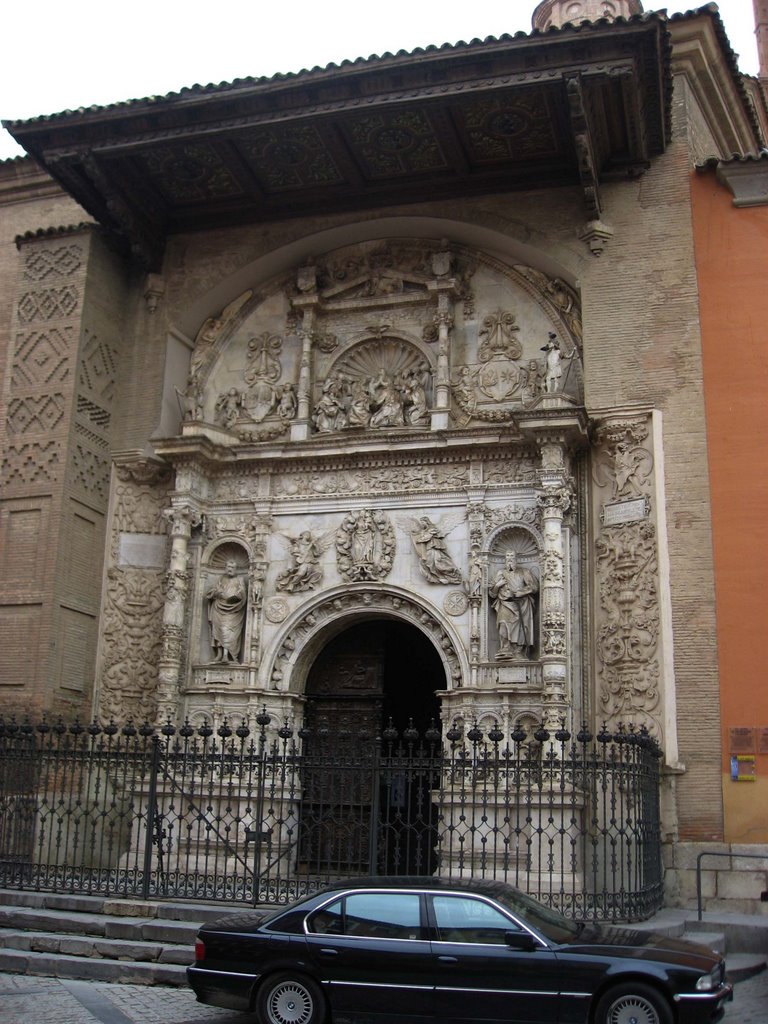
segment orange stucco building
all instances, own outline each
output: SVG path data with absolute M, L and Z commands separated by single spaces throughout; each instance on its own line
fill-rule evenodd
M 768 552 L 763 535 L 768 497 L 768 402 L 768 287 L 768 152 L 758 158 L 708 163 L 692 181 L 692 201 L 696 258 L 700 289 L 704 382 L 712 505 L 712 528 L 715 566 L 723 751 L 724 841 L 733 843 L 764 843 L 768 841 L 768 685 L 765 677 L 763 640 L 768 630 Z

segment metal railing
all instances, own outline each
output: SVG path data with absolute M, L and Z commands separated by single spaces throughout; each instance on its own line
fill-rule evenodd
M 491 878 L 510 882 L 570 916 L 632 921 L 652 916 L 662 900 L 658 748 L 648 735 L 630 728 L 593 735 L 584 727 L 575 738 L 566 730 L 504 733 L 495 725 L 486 731 L 454 725 L 445 732 L 385 729 L 382 737 L 344 735 L 343 723 L 336 738 L 273 722 L 266 713 L 258 716 L 256 728 L 165 727 L 0 722 L 0 887 L 143 898 L 197 899 L 280 904 L 340 877 L 363 874 L 409 874 Z

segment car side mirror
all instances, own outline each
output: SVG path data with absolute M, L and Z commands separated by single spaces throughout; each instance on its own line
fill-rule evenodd
M 505 942 L 507 946 L 516 950 L 526 952 L 533 952 L 538 948 L 538 944 L 532 935 L 525 931 L 507 931 L 505 934 Z

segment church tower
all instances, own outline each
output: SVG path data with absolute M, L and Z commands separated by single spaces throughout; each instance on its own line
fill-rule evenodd
M 612 21 L 618 17 L 626 18 L 643 12 L 643 6 L 640 0 L 543 0 L 534 11 L 532 18 L 532 28 L 543 31 L 553 27 L 561 27 L 569 23 L 578 23 L 582 21 L 596 21 L 602 18 L 606 18 Z

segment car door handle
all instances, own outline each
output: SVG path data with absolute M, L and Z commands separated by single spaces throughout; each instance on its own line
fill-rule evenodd
M 458 958 L 452 956 L 442 955 L 438 956 L 438 960 L 442 963 L 449 964 L 454 964 L 458 963 Z
M 338 950 L 333 948 L 321 947 L 320 951 L 320 955 L 329 957 L 338 955 Z

